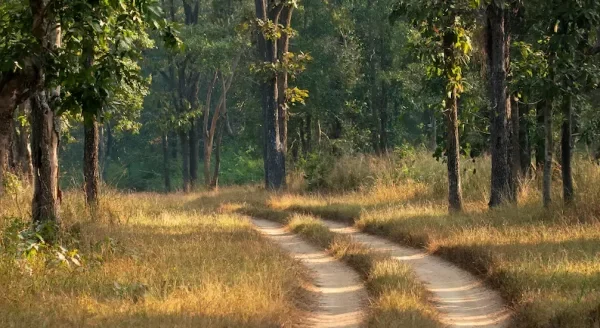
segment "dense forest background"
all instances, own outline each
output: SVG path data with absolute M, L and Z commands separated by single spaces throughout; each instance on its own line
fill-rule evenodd
M 293 85 L 309 95 L 291 105 L 289 117 L 289 166 L 304 172 L 311 183 L 318 187 L 320 177 L 335 158 L 360 153 L 395 154 L 402 156 L 425 149 L 443 159 L 445 136 L 443 118 L 444 79 L 435 70 L 435 36 L 394 11 L 397 0 L 333 1 L 305 0 L 295 11 L 292 23 L 296 33 L 290 44 L 293 53 L 310 55 L 303 72 L 293 79 Z M 216 106 L 222 91 L 221 82 L 212 83 L 215 72 L 226 77 L 233 74 L 233 65 L 237 64 L 227 97 L 226 128 L 222 134 L 220 183 L 225 185 L 261 182 L 263 178 L 262 151 L 263 136 L 258 82 L 261 76 L 252 67 L 256 63 L 255 40 L 252 33 L 254 5 L 251 1 L 164 1 L 163 9 L 178 26 L 185 49 L 175 53 L 157 44 L 143 52 L 143 59 L 140 63 L 144 78 L 149 81 L 144 92 L 130 95 L 127 112 L 104 113 L 101 128 L 100 150 L 101 176 L 105 183 L 125 190 L 148 191 L 183 190 L 183 156 L 190 156 L 181 147 L 191 140 L 198 149 L 191 154 L 191 179 L 197 181 L 203 165 L 202 119 L 206 96 L 212 86 L 214 94 L 211 106 Z M 512 63 L 508 78 L 512 104 L 521 109 L 520 120 L 526 135 L 520 141 L 525 156 L 535 156 L 539 165 L 543 162 L 544 135 L 542 130 L 544 103 L 548 98 L 548 59 L 545 53 L 549 40 L 542 22 L 536 20 L 542 13 L 531 3 L 521 4 L 510 19 L 513 33 L 510 45 Z M 464 155 L 476 157 L 489 153 L 491 104 L 488 83 L 485 10 L 473 10 L 468 38 L 472 50 L 462 64 L 463 91 L 458 101 L 461 151 Z M 600 93 L 594 86 L 595 80 L 578 92 L 574 102 L 574 136 L 576 148 L 596 155 L 599 117 L 597 105 Z M 76 116 L 68 118 L 63 130 L 60 157 L 62 186 L 79 188 L 82 184 L 83 127 Z M 180 78 L 178 74 L 185 74 L 185 84 L 194 85 L 197 103 L 176 104 L 179 86 L 172 88 L 172 78 Z M 186 16 L 191 5 L 197 5 L 197 15 L 191 23 Z M 597 70 L 597 60 L 584 63 L 586 69 Z M 563 95 L 555 92 L 554 102 L 561 104 Z M 559 104 L 555 123 L 561 123 Z M 560 130 L 555 129 L 553 137 L 558 141 Z M 181 131 L 188 134 L 182 145 Z M 590 40 L 596 31 L 589 30 Z M 170 179 L 165 186 L 165 173 Z

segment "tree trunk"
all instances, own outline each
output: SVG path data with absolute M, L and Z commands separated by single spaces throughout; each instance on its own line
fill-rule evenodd
M 278 82 L 279 83 L 278 90 L 278 111 L 279 136 L 283 153 L 287 153 L 288 145 L 288 101 L 287 97 L 288 81 L 288 74 L 287 68 L 279 73 Z M 289 53 L 290 36 L 286 31 L 291 28 L 292 17 L 294 9 L 293 5 L 284 5 L 280 16 L 283 21 L 282 24 L 285 28 L 283 31 L 281 36 L 278 41 L 278 57 L 280 62 L 286 66 L 288 62 L 287 57 L 288 51 Z
M 84 156 L 83 160 L 84 166 L 83 170 L 84 172 L 84 188 L 86 196 L 86 201 L 87 205 L 93 208 L 99 204 L 99 200 L 98 196 L 99 192 L 99 178 L 100 174 L 99 165 L 99 136 L 98 123 L 95 117 L 89 117 L 84 120 Z
M 223 124 L 221 121 L 219 128 L 218 128 L 215 153 L 215 164 L 213 176 L 211 184 L 211 190 L 217 190 L 218 188 L 218 183 L 220 171 L 221 157 L 221 149 L 223 133 Z
M 553 148 L 552 116 L 552 101 L 544 102 L 544 120 L 545 142 L 545 148 L 543 180 L 543 203 L 546 208 L 550 206 L 552 201 L 551 194 L 552 172 Z
M 105 122 L 105 140 L 103 160 L 102 169 L 102 173 L 103 181 L 108 181 L 108 171 L 110 164 L 111 158 L 113 154 L 114 141 L 111 124 L 110 122 Z
M 179 133 L 179 137 L 180 141 L 182 158 L 182 164 L 183 192 L 188 194 L 191 190 L 190 178 L 189 159 L 189 150 L 188 137 L 185 131 L 181 130 Z
M 17 76 L 8 76 L 4 79 L 0 80 L 0 196 L 2 196 L 4 192 L 4 178 L 9 166 L 10 141 L 13 131 L 13 117 L 21 91 L 20 89 L 22 86 Z
M 265 128 L 265 150 L 264 154 L 265 162 L 265 179 L 266 189 L 271 190 L 277 190 L 285 187 L 286 181 L 284 144 L 281 141 L 278 99 L 279 94 L 277 74 L 273 74 L 263 82 L 263 113 Z M 282 5 L 275 5 L 269 0 L 269 6 L 266 6 L 265 0 L 255 0 L 257 18 L 264 20 L 268 19 L 276 24 L 279 23 L 280 16 L 282 9 Z M 277 41 L 267 38 L 261 33 L 259 36 L 258 49 L 263 61 L 275 64 L 278 60 Z
M 562 170 L 564 203 L 567 205 L 571 205 L 574 200 L 574 191 L 572 171 L 572 121 L 573 117 L 572 113 L 573 105 L 573 99 L 571 95 L 567 95 L 564 100 L 563 109 L 562 135 L 561 146 L 561 160 Z
M 60 132 L 59 119 L 49 104 L 51 99 L 57 98 L 60 93 L 60 89 L 46 90 L 46 62 L 34 62 L 35 91 L 31 98 L 32 112 L 32 160 L 34 168 L 34 192 L 32 204 L 32 217 L 34 224 L 50 223 L 57 227 L 59 226 L 59 191 L 58 178 L 59 174 L 58 157 L 59 134 Z M 33 25 L 32 32 L 42 53 L 61 47 L 61 30 L 52 15 L 54 8 L 49 7 L 52 2 L 48 0 L 29 0 L 33 18 Z M 51 241 L 54 236 L 51 232 L 47 237 Z
M 196 188 L 198 177 L 198 172 L 199 156 L 198 152 L 199 150 L 198 133 L 196 123 L 192 120 L 189 135 L 189 155 L 190 163 L 189 161 L 190 177 L 190 185 L 192 189 Z
M 162 141 L 163 163 L 163 170 L 164 184 L 165 192 L 167 193 L 171 192 L 172 188 L 171 184 L 170 169 L 169 145 L 169 141 L 168 138 L 167 133 L 163 133 L 162 136 Z
M 34 170 L 34 193 L 32 205 L 32 214 L 34 223 L 38 224 L 48 222 L 59 223 L 59 190 L 58 181 L 59 169 L 58 165 L 59 123 L 59 119 L 49 105 L 46 91 L 42 90 L 35 93 L 32 97 L 32 159 Z
M 545 127 L 546 129 L 545 120 L 545 113 L 547 105 L 546 101 L 540 101 L 536 106 L 536 113 L 537 123 L 536 127 L 535 158 L 536 169 L 538 170 L 542 169 L 545 161 Z
M 510 190 L 511 202 L 517 203 L 520 186 L 521 174 L 521 165 L 520 134 L 521 130 L 520 125 L 520 108 L 516 96 L 510 98 L 511 103 L 511 107 L 510 111 L 511 115 L 510 130 L 510 149 L 509 153 L 510 175 Z
M 463 205 L 460 170 L 460 150 L 459 133 L 458 110 L 458 97 L 456 88 L 453 88 L 450 93 L 450 97 L 446 98 L 446 102 L 444 114 L 447 129 L 446 152 L 447 158 L 448 178 L 449 194 L 448 198 L 449 202 L 449 209 L 452 211 L 462 211 Z M 446 76 L 450 76 L 456 62 L 454 51 L 454 43 L 455 35 L 452 33 L 445 33 L 443 40 L 444 53 L 446 60 Z
M 519 142 L 520 158 L 520 172 L 523 177 L 529 178 L 531 174 L 531 163 L 532 153 L 529 138 L 529 125 L 528 117 L 531 111 L 531 105 L 525 105 L 524 110 L 519 109 Z
M 508 100 L 507 85 L 507 72 L 508 64 L 506 60 L 508 41 L 506 29 L 505 11 L 493 3 L 488 6 L 488 22 L 489 36 L 488 53 L 489 57 L 492 107 L 491 116 L 491 141 L 492 169 L 490 207 L 497 207 L 504 203 L 507 199 L 511 199 L 509 156 L 509 133 L 508 129 L 509 125 L 508 120 L 510 116 L 510 104 Z

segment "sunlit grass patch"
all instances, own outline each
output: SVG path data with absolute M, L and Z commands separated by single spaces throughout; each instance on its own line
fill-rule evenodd
M 309 296 L 302 286 L 308 275 L 302 267 L 252 229 L 251 224 L 244 218 L 228 210 L 216 211 L 221 206 L 215 195 L 193 195 L 123 194 L 111 192 L 103 197 L 101 208 L 92 216 L 88 216 L 83 205 L 83 196 L 79 194 L 66 194 L 63 205 L 63 221 L 64 233 L 60 242 L 68 249 L 77 249 L 82 259 L 82 266 L 69 268 L 52 265 L 42 257 L 33 258 L 26 263 L 15 261 L 15 254 L 4 251 L 10 248 L 6 240 L 0 244 L 0 326 L 5 327 L 230 327 L 274 327 L 289 326 L 299 321 L 309 306 Z M 0 231 L 4 234 L 11 221 L 10 217 L 19 211 L 13 207 L 0 209 Z
M 297 194 L 273 197 L 268 204 L 281 210 L 315 215 L 329 219 L 355 222 L 357 227 L 368 232 L 385 236 L 400 243 L 425 248 L 431 253 L 440 255 L 473 272 L 482 276 L 495 286 L 515 309 L 517 327 L 596 327 L 600 321 L 600 250 L 600 167 L 591 161 L 579 157 L 574 166 L 577 200 L 573 207 L 563 208 L 560 203 L 561 195 L 560 174 L 555 174 L 552 193 L 555 204 L 550 210 L 541 206 L 540 178 L 523 181 L 518 207 L 511 206 L 489 211 L 487 204 L 489 192 L 489 160 L 463 161 L 463 189 L 466 203 L 464 214 L 449 214 L 447 208 L 447 187 L 445 167 L 428 156 L 416 154 L 414 159 L 400 160 L 391 166 L 387 162 L 366 173 L 369 178 L 360 190 L 329 194 Z M 351 160 L 345 159 L 336 165 L 352 170 L 354 165 Z

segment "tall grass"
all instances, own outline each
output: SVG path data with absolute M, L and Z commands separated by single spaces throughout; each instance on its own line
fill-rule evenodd
M 600 242 L 600 169 L 593 161 L 580 157 L 575 161 L 574 170 L 577 200 L 574 206 L 565 208 L 561 204 L 560 170 L 553 173 L 553 198 L 556 204 L 550 209 L 544 209 L 541 203 L 541 180 L 536 178 L 523 181 L 518 205 L 492 210 L 487 208 L 490 179 L 490 164 L 487 158 L 462 161 L 463 187 L 466 206 L 465 213 L 449 214 L 447 210 L 447 183 L 445 165 L 422 152 L 402 159 L 394 156 L 378 158 L 362 157 L 340 159 L 331 171 L 328 181 L 346 186 L 348 176 L 364 182 L 350 189 L 331 192 L 332 188 L 322 193 L 293 193 L 271 197 L 268 203 L 272 208 L 313 214 L 332 219 L 355 222 L 358 227 L 369 232 L 382 235 L 404 244 L 425 248 L 432 253 L 440 255 L 481 276 L 496 287 L 516 310 L 515 326 L 520 327 L 596 327 L 600 322 Z
M 67 249 L 66 256 L 72 256 L 76 250 L 79 263 L 59 261 L 55 247 L 24 255 L 17 232 L 27 228 L 29 192 L 21 191 L 0 200 L 0 327 L 238 327 L 288 327 L 300 321 L 310 304 L 310 296 L 303 287 L 308 275 L 301 266 L 254 231 L 246 219 L 230 210 L 234 205 L 226 206 L 227 200 L 210 193 L 189 195 L 123 194 L 111 191 L 103 195 L 101 207 L 94 213 L 87 213 L 80 193 L 66 193 L 62 207 L 63 232 L 59 242 Z M 244 200 L 245 189 L 232 190 L 228 197 Z

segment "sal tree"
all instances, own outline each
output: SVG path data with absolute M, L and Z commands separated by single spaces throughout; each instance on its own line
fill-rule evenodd
M 392 18 L 404 16 L 409 18 L 415 30 L 419 35 L 421 57 L 427 64 L 427 75 L 432 78 L 441 76 L 444 80 L 445 90 L 443 97 L 443 114 L 446 127 L 445 152 L 448 170 L 449 206 L 450 211 L 461 211 L 463 206 L 460 169 L 460 155 L 458 99 L 464 90 L 463 69 L 468 62 L 472 48 L 470 35 L 474 25 L 474 9 L 478 4 L 471 1 L 456 0 L 450 1 L 435 0 L 427 1 L 403 0 L 396 5 Z
M 171 46 L 178 42 L 170 29 L 160 17 L 160 8 L 155 1 L 112 0 L 98 1 L 65 1 L 31 0 L 27 2 L 19 1 L 6 1 L 0 4 L 0 33 L 6 38 L 0 46 L 0 115 L 4 118 L 12 117 L 15 108 L 26 99 L 31 99 L 32 150 L 34 171 L 34 196 L 32 206 L 33 222 L 59 224 L 58 150 L 60 127 L 60 115 L 66 111 L 83 115 L 87 125 L 93 128 L 94 122 L 101 118 L 102 109 L 117 97 L 118 91 L 123 85 L 133 86 L 140 81 L 136 62 L 139 58 L 141 50 L 147 45 L 145 31 L 151 28 L 159 30 Z M 7 140 L 7 135 L 12 120 L 1 119 L 0 124 L 0 140 Z M 6 142 L 0 142 L 0 156 L 4 157 L 8 151 Z M 93 136 L 91 152 L 97 144 L 97 136 Z M 6 166 L 2 163 L 0 178 L 4 174 Z

